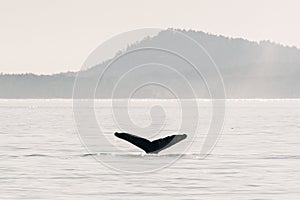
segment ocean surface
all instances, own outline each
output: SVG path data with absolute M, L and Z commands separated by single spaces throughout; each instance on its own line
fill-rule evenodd
M 124 112 L 123 107 L 116 107 L 115 117 L 109 100 L 98 100 L 95 104 L 95 115 L 100 128 L 98 133 L 102 140 L 92 139 L 93 143 L 86 144 L 81 138 L 89 133 L 78 129 L 74 116 L 72 100 L 0 100 L 0 199 L 68 199 L 72 200 L 81 199 L 95 199 L 99 200 L 120 199 L 198 199 L 300 199 L 300 100 L 226 100 L 226 113 L 222 131 L 217 143 L 209 155 L 205 157 L 199 154 L 211 121 L 211 103 L 207 100 L 199 100 L 199 128 L 195 133 L 187 132 L 188 139 L 156 155 L 146 155 L 139 149 L 113 136 L 114 131 L 126 131 L 154 139 L 179 132 L 182 121 L 193 121 L 195 116 L 183 119 L 176 101 L 170 100 L 133 100 L 127 110 L 131 119 L 134 123 L 128 126 L 126 120 L 122 121 L 117 117 Z M 92 118 L 87 117 L 82 123 L 86 123 L 86 131 Z M 165 113 L 160 110 L 151 109 L 154 105 L 163 107 Z

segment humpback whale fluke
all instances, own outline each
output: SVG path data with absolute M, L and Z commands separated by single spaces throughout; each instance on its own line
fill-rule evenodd
M 174 135 L 168 136 L 164 138 L 159 139 L 152 141 L 150 141 L 144 138 L 127 133 L 121 133 L 115 132 L 114 135 L 119 138 L 125 140 L 142 149 L 147 153 L 158 153 L 163 150 L 170 147 L 175 144 L 186 138 L 187 136 L 186 134 L 178 135 Z

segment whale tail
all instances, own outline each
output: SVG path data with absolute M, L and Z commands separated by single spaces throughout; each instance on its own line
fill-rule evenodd
M 144 138 L 127 133 L 121 133 L 115 132 L 114 135 L 119 138 L 125 140 L 142 149 L 147 153 L 158 153 L 163 150 L 170 147 L 179 142 L 185 139 L 187 136 L 186 134 L 178 135 L 174 135 L 168 136 L 164 138 L 159 139 L 152 141 L 150 141 Z

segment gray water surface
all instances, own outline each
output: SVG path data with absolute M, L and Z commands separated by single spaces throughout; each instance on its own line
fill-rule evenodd
M 209 156 L 203 159 L 198 155 L 203 137 L 199 134 L 191 148 L 173 164 L 150 173 L 131 174 L 127 173 L 120 173 L 103 165 L 96 160 L 94 155 L 89 154 L 79 139 L 73 117 L 72 100 L 0 100 L 0 199 L 110 199 L 251 199 L 300 199 L 300 100 L 227 100 L 226 118 L 222 135 L 214 149 Z M 138 168 L 139 163 L 163 163 L 176 157 L 180 144 L 172 149 L 167 150 L 156 156 L 145 155 L 138 149 L 125 142 L 113 138 L 112 134 L 117 127 L 109 117 L 109 110 L 105 102 L 99 102 L 96 112 L 100 121 L 104 121 L 104 132 L 111 143 L 120 147 L 119 152 L 105 150 L 97 155 L 115 166 L 126 166 L 126 160 L 132 159 L 130 168 Z M 133 119 L 136 115 L 137 124 L 149 124 L 147 114 L 144 109 L 150 101 L 138 102 L 133 109 Z M 176 119 L 178 110 L 170 104 L 170 112 L 175 114 L 167 118 L 166 125 L 161 131 L 167 134 L 173 133 L 179 123 Z M 209 103 L 201 102 L 202 109 L 203 131 L 209 124 Z

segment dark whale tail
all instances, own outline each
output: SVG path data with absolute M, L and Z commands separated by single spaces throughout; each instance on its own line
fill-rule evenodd
M 152 141 L 146 140 L 148 139 L 143 138 L 127 133 L 120 133 L 116 132 L 113 134 L 117 137 L 127 141 L 138 147 L 142 149 L 147 153 L 159 153 L 160 151 L 170 147 L 175 144 L 186 138 L 187 136 L 186 134 L 180 135 L 174 135 L 168 136 L 164 138 L 159 139 Z

